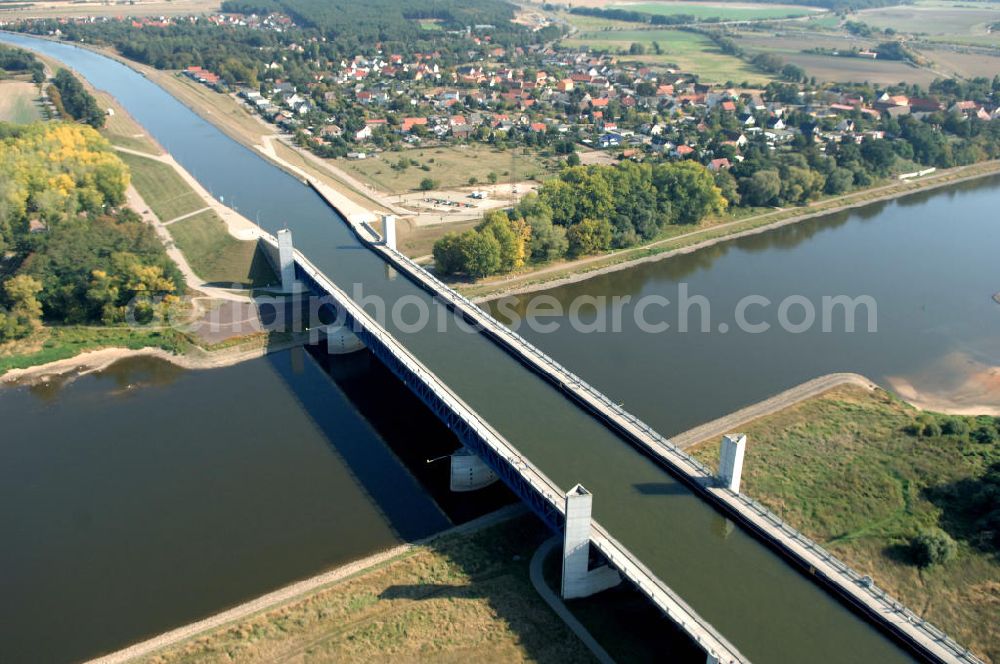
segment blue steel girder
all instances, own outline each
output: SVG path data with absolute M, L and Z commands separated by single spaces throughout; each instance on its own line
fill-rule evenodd
M 561 532 L 564 525 L 564 518 L 561 512 L 525 478 L 516 465 L 516 460 L 506 458 L 496 450 L 461 416 L 457 413 L 428 385 L 410 370 L 400 358 L 369 330 L 367 322 L 357 320 L 342 308 L 338 307 L 340 318 L 384 365 L 398 378 L 454 433 L 461 443 L 477 454 L 496 475 L 553 531 Z M 297 269 L 297 277 L 308 284 L 313 292 L 325 292 L 306 272 Z M 556 501 L 562 496 L 553 496 Z

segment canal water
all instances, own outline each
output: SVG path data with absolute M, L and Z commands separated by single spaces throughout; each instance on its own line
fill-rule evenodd
M 549 476 L 565 489 L 580 481 L 595 494 L 595 515 L 607 528 L 754 661 L 813 661 L 817 662 L 906 661 L 906 654 L 743 531 L 724 528 L 719 515 L 646 457 L 634 450 L 479 335 L 410 328 L 387 320 L 388 329 Z M 405 296 L 436 307 L 421 290 L 387 270 L 377 257 L 362 248 L 337 217 L 312 192 L 218 132 L 154 85 L 116 62 L 71 46 L 3 34 L 3 40 L 30 45 L 72 65 L 98 87 L 109 91 L 208 188 L 272 231 L 286 224 L 294 231 L 297 246 L 339 284 L 359 298 L 355 285 L 392 303 Z M 697 342 L 676 346 L 620 335 L 621 341 L 592 334 L 577 342 L 566 332 L 534 339 L 573 369 L 667 431 L 675 431 L 798 382 L 795 371 L 812 378 L 810 355 L 836 351 L 792 341 L 761 350 L 750 345 L 742 352 L 724 350 L 737 335 L 700 334 Z M 865 256 L 888 262 L 933 258 L 945 236 L 958 244 L 951 225 L 906 254 L 888 249 L 860 248 L 845 240 L 846 256 L 798 255 L 811 242 L 784 240 L 789 267 L 769 285 L 791 284 L 808 294 L 829 292 L 822 279 L 834 268 L 853 273 L 859 286 L 867 286 Z M 769 266 L 754 261 L 753 241 L 740 245 L 749 258 L 718 278 L 720 297 L 727 297 L 724 285 L 745 286 Z M 849 233 L 860 224 L 874 224 L 877 207 L 816 230 L 814 235 Z M 934 270 L 914 271 L 917 281 L 899 287 L 925 290 L 928 301 L 956 298 L 964 304 L 964 293 L 940 292 L 928 280 Z M 630 287 L 659 283 L 661 288 L 685 274 L 669 276 L 673 260 L 649 267 L 668 276 L 647 274 Z M 927 201 L 958 197 L 940 223 L 950 222 L 967 215 L 960 192 L 931 196 Z M 690 354 L 672 364 L 631 352 L 629 347 L 643 344 L 662 355 Z M 780 374 L 773 382 L 743 379 L 741 369 Z M 878 347 L 887 353 L 922 352 L 919 345 L 897 347 L 889 340 Z M 990 318 L 970 318 L 960 306 L 952 314 L 974 328 Z M 733 250 L 721 245 L 700 258 L 706 263 Z M 687 272 L 692 278 L 709 272 L 695 264 Z M 957 271 L 978 263 L 962 260 L 951 267 Z M 976 235 L 963 244 L 989 243 Z M 753 361 L 748 354 L 773 354 Z M 912 326 L 922 323 L 910 313 Z M 718 381 L 733 383 L 724 390 Z M 721 362 L 732 357 L 734 367 Z

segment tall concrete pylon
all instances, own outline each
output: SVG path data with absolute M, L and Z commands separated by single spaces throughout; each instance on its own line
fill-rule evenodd
M 295 287 L 294 251 L 291 231 L 288 229 L 281 229 L 277 233 L 279 249 L 279 262 L 282 290 L 289 293 L 293 292 Z
M 383 231 L 383 236 L 386 246 L 392 249 L 396 249 L 396 216 L 391 214 L 387 215 L 382 215 Z
M 740 491 L 741 474 L 746 444 L 746 434 L 729 434 L 723 436 L 720 452 L 720 460 L 718 474 L 718 479 L 722 485 L 737 493 Z
M 565 507 L 566 521 L 564 537 L 561 594 L 564 599 L 586 597 L 614 586 L 621 582 L 621 577 L 618 572 L 605 565 L 592 570 L 588 569 L 591 532 L 592 495 L 582 485 L 577 484 L 565 495 Z

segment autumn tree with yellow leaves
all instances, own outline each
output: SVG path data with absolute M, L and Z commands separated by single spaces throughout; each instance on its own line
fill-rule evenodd
M 0 325 L 0 340 L 25 336 L 36 329 L 42 318 L 51 323 L 80 324 L 120 324 L 134 320 L 145 323 L 155 319 L 183 287 L 183 279 L 153 231 L 136 213 L 122 206 L 130 179 L 128 170 L 103 137 L 90 127 L 56 122 L 22 126 L 0 124 L 0 256 L 4 256 L 7 278 L 0 277 L 0 293 L 5 310 Z

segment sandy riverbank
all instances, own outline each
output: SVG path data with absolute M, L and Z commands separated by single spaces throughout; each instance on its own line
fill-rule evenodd
M 904 400 L 920 409 L 959 415 L 985 415 L 1000 416 L 1000 366 L 990 363 L 986 357 L 977 357 L 962 351 L 955 351 L 933 362 L 921 371 L 905 376 L 889 376 L 887 380 L 893 391 Z
M 575 262 L 537 270 L 512 277 L 484 286 L 490 289 L 487 293 L 471 298 L 474 302 L 483 303 L 505 296 L 541 291 L 584 281 L 602 275 L 628 269 L 641 264 L 660 261 L 676 256 L 692 253 L 719 243 L 759 234 L 785 226 L 919 193 L 1000 174 L 1000 159 L 937 172 L 925 179 L 891 183 L 878 188 L 858 191 L 852 195 L 863 196 L 886 188 L 886 193 L 820 210 L 810 211 L 771 223 L 711 238 L 689 245 L 631 259 L 626 258 L 621 261 L 588 269 L 588 265 L 615 259 L 616 253 L 588 257 Z M 716 232 L 728 226 L 752 223 L 753 217 L 701 229 L 646 245 L 619 251 L 619 255 L 639 253 L 694 236 Z M 545 279 L 546 270 L 558 274 L 569 271 L 566 275 Z M 961 174 L 972 170 L 976 172 L 965 175 Z M 1000 292 L 995 297 L 1000 304 Z M 517 283 L 537 279 L 528 283 Z
M 174 354 L 159 348 L 132 349 L 117 347 L 104 348 L 85 352 L 73 357 L 22 369 L 12 369 L 0 376 L 0 385 L 28 385 L 44 383 L 57 377 L 70 379 L 105 370 L 113 364 L 121 360 L 140 357 L 153 358 L 171 363 L 185 369 L 195 370 L 221 368 L 261 357 L 269 353 L 288 349 L 298 344 L 291 342 L 281 344 L 262 343 L 251 346 L 240 346 L 212 352 L 196 349 L 184 354 Z

